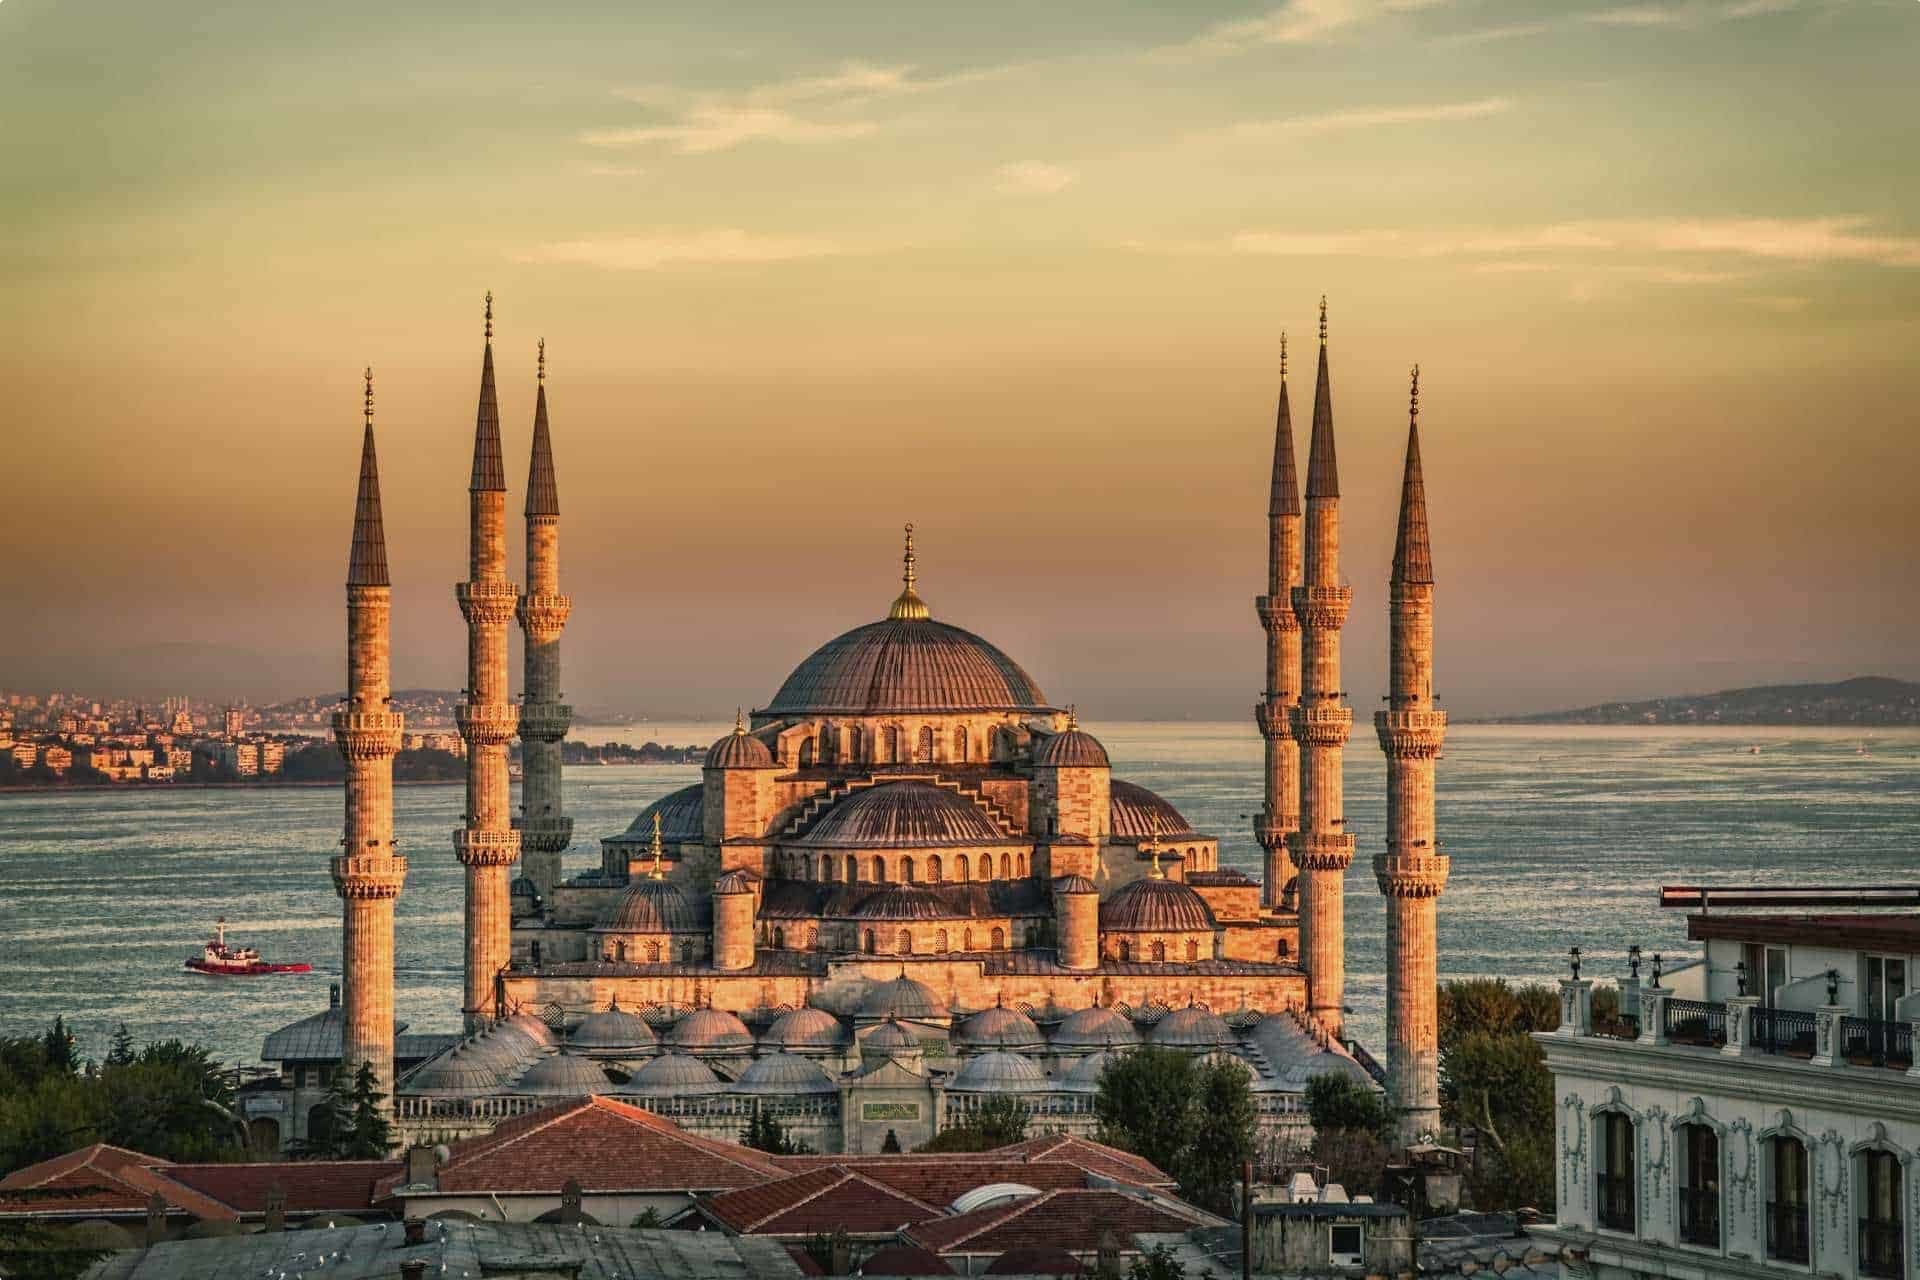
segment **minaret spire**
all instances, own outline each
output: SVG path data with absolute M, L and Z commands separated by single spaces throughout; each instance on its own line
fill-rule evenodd
M 1434 766 L 1444 740 L 1447 718 L 1433 701 L 1433 580 L 1418 432 L 1419 371 L 1416 365 L 1411 376 L 1408 437 L 1397 543 L 1390 588 L 1390 688 L 1388 708 L 1375 714 L 1376 733 L 1387 759 L 1387 848 L 1374 859 L 1375 876 L 1387 906 L 1387 1019 L 1388 1095 L 1399 1114 L 1399 1140 L 1407 1145 L 1438 1131 L 1436 900 L 1443 890 L 1451 867 L 1436 838 Z
M 1254 714 L 1265 744 L 1264 802 L 1254 830 L 1264 852 L 1263 905 L 1269 912 L 1295 908 L 1295 897 L 1288 893 L 1296 878 L 1286 841 L 1299 825 L 1299 748 L 1290 722 L 1300 691 L 1300 627 L 1292 609 L 1291 592 L 1300 583 L 1302 558 L 1300 489 L 1295 459 L 1288 382 L 1287 337 L 1281 333 L 1280 384 L 1276 413 L 1268 517 L 1268 576 L 1266 593 L 1256 598 L 1256 611 L 1267 639 L 1265 688 Z
M 928 606 L 917 594 L 916 558 L 913 541 L 914 526 L 909 522 L 905 527 L 905 547 L 903 555 L 903 590 L 890 607 L 888 615 L 890 620 L 925 620 L 931 615 Z
M 405 881 L 406 860 L 396 855 L 392 816 L 392 760 L 400 745 L 404 717 L 390 708 L 390 588 L 384 538 L 373 421 L 372 370 L 365 373 L 362 452 L 347 580 L 347 702 L 331 716 L 335 739 L 346 765 L 342 851 L 330 861 L 331 878 L 342 901 L 342 1055 L 344 1068 L 351 1072 L 364 1063 L 372 1068 L 377 1091 L 391 1099 L 394 1075 L 393 936 L 394 905 Z
M 559 641 L 571 611 L 571 599 L 559 591 L 559 508 L 548 413 L 545 340 L 537 346 L 537 389 L 525 510 L 527 590 L 518 600 L 517 615 L 524 634 L 523 698 L 519 722 L 523 759 L 522 813 L 514 822 L 520 833 L 525 872 L 543 901 L 551 901 L 553 888 L 563 877 L 563 855 L 571 840 L 573 821 L 564 811 L 561 744 L 571 723 L 571 707 L 561 702 Z

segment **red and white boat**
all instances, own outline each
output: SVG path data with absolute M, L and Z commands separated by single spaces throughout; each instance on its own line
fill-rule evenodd
M 311 965 L 306 963 L 270 963 L 262 961 L 258 950 L 242 947 L 229 947 L 225 941 L 225 922 L 223 917 L 217 920 L 214 935 L 205 945 L 201 955 L 187 957 L 185 967 L 191 971 L 222 976 L 252 976 L 272 974 L 311 972 Z

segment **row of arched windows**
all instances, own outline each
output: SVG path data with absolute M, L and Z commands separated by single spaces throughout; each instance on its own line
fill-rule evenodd
M 658 939 L 631 945 L 625 940 L 616 940 L 607 944 L 603 952 L 603 960 L 616 963 L 636 963 L 659 964 L 672 953 Z M 679 963 L 692 964 L 696 957 L 696 942 L 687 937 L 679 942 Z
M 967 926 L 957 930 L 944 929 L 924 930 L 868 928 L 857 933 L 849 928 L 843 936 L 844 949 L 861 951 L 867 954 L 934 955 L 974 951 L 983 946 L 986 950 L 1003 951 L 1008 947 L 1008 931 L 999 925 L 981 931 Z M 761 942 L 776 949 L 787 949 L 790 937 L 798 948 L 813 950 L 820 946 L 820 932 L 817 927 L 797 928 L 790 935 L 785 926 L 762 926 Z M 1028 948 L 1036 945 L 1039 934 L 1038 926 L 1028 925 L 1025 934 Z
M 836 766 L 842 764 L 893 764 L 986 763 L 988 755 L 997 760 L 1011 759 L 1018 741 L 1012 731 L 1001 727 L 978 739 L 965 724 L 955 725 L 944 737 L 933 725 L 924 725 L 912 733 L 897 725 L 886 725 L 875 731 L 859 724 L 826 725 L 816 734 L 804 735 L 793 747 L 792 762 L 801 768 Z
M 1159 963 L 1167 962 L 1174 953 L 1166 939 L 1155 939 L 1138 946 L 1130 940 L 1123 939 L 1118 942 L 1115 949 L 1115 957 L 1122 962 L 1130 962 L 1137 959 Z M 1184 945 L 1184 958 L 1187 963 L 1197 962 L 1201 958 L 1200 941 L 1196 938 L 1188 938 Z
M 813 854 L 791 853 L 782 856 L 783 877 L 821 883 L 936 884 L 948 882 L 950 872 L 953 883 L 1024 877 L 1030 873 L 1028 853 L 1001 852 L 996 863 L 992 852 L 975 855 L 957 854 L 949 862 L 937 853 L 919 859 L 912 855 L 874 855 L 864 858 L 852 853 L 842 858 L 832 854 L 821 854 L 816 864 Z

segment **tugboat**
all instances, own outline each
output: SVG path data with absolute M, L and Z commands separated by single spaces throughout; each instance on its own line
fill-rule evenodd
M 217 919 L 214 936 L 205 944 L 202 955 L 188 957 L 184 964 L 188 970 L 216 976 L 253 976 L 271 974 L 311 972 L 311 965 L 306 963 L 270 963 L 262 961 L 258 950 L 242 947 L 230 948 L 225 942 L 225 922 L 223 917 Z

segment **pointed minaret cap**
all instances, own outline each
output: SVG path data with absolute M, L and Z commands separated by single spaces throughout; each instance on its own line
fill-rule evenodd
M 1430 584 L 1434 582 L 1418 431 L 1419 368 L 1416 364 L 1411 373 L 1410 420 L 1399 520 L 1392 574 L 1393 583 Z
M 903 591 L 891 604 L 888 614 L 889 620 L 926 620 L 931 616 L 927 604 L 916 594 L 916 558 L 913 546 L 913 526 L 910 522 L 905 527 L 905 548 L 903 556 Z
M 1281 336 L 1281 380 L 1277 410 L 1269 513 L 1270 517 L 1301 514 L 1300 492 L 1291 423 L 1290 402 L 1287 379 L 1287 338 L 1284 331 Z
M 1333 427 L 1327 343 L 1326 298 L 1322 297 L 1320 305 L 1320 344 L 1311 433 L 1309 466 L 1306 487 L 1306 498 L 1338 498 L 1339 486 Z
M 363 445 L 347 582 L 348 587 L 388 587 L 390 580 L 385 545 L 373 422 L 373 397 L 372 372 L 369 367 L 365 373 Z
M 492 334 L 492 296 L 489 291 L 486 295 L 485 324 L 485 345 L 477 415 L 470 492 L 502 491 L 506 489 L 491 340 Z
M 529 476 L 525 512 L 528 517 L 549 516 L 556 517 L 560 514 L 552 454 L 544 378 L 545 368 L 544 339 L 540 339 L 538 350 L 538 381 Z

